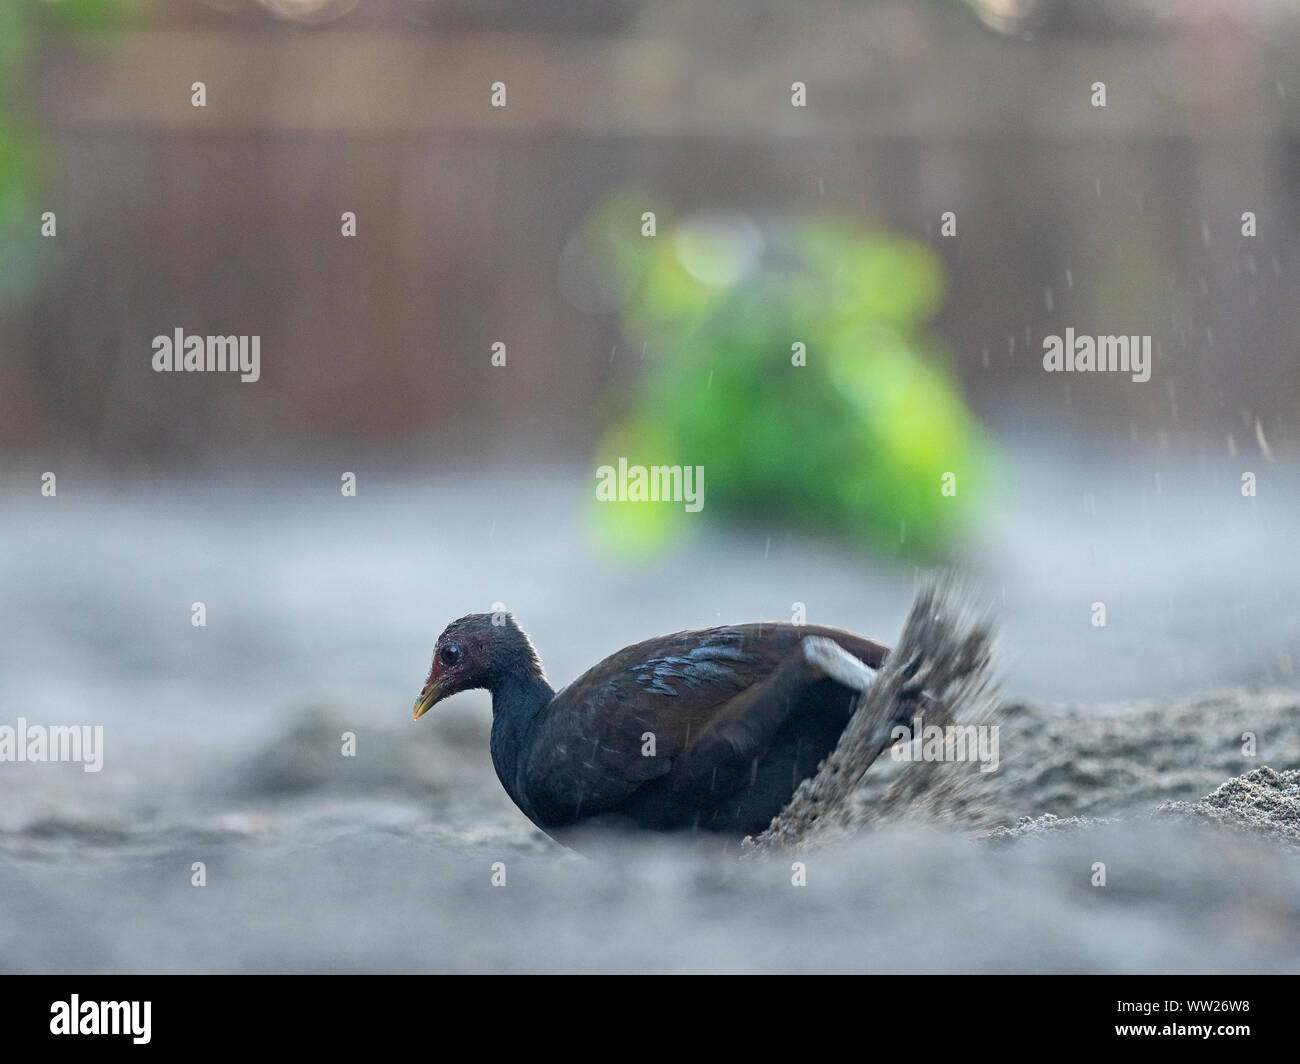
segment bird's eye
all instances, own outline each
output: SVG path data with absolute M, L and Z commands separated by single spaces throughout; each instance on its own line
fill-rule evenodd
M 440 658 L 443 665 L 449 667 L 456 665 L 460 656 L 460 651 L 458 647 L 454 645 L 448 645 L 443 647 L 440 653 Z

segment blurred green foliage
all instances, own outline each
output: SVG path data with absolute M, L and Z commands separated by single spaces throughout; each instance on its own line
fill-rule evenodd
M 705 512 L 688 514 L 680 504 L 596 503 L 596 521 L 620 548 L 653 549 L 706 514 L 747 516 L 847 538 L 876 552 L 922 561 L 939 558 L 969 526 L 990 479 L 993 451 L 948 373 L 946 352 L 926 328 L 944 298 L 942 266 L 928 247 L 908 237 L 862 230 L 834 216 L 756 222 L 736 214 L 691 218 L 647 238 L 635 228 L 645 197 L 621 195 L 595 209 L 583 229 L 583 240 L 603 264 L 601 283 L 619 296 L 623 329 L 634 350 L 646 350 L 641 379 L 598 446 L 595 463 L 704 466 Z M 806 366 L 794 365 L 796 342 L 806 348 Z M 955 474 L 956 495 L 942 493 L 947 473 Z
M 53 207 L 39 204 L 43 165 L 40 143 L 25 105 L 29 74 L 41 46 L 52 38 L 104 30 L 123 23 L 144 7 L 144 0 L 0 0 L 0 297 L 17 298 L 30 291 L 36 280 L 38 258 L 36 245 L 40 238 L 40 213 Z

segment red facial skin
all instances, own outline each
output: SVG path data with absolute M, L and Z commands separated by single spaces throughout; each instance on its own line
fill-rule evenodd
M 431 669 L 425 684 L 426 689 L 435 682 L 440 682 L 439 701 L 461 690 L 480 649 L 472 639 L 440 639 L 434 649 Z M 443 648 L 449 645 L 455 646 L 460 653 L 456 664 L 449 666 L 444 665 L 441 655 Z
M 444 632 L 435 645 L 430 670 L 413 710 L 416 721 L 436 705 L 452 695 L 468 689 L 483 686 L 479 672 L 481 656 L 486 649 L 481 638 L 475 638 L 472 633 Z M 448 664 L 443 657 L 444 652 L 453 647 L 456 651 L 454 664 Z

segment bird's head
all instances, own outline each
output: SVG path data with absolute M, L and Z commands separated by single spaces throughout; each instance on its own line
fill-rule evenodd
M 540 661 L 531 643 L 509 613 L 499 612 L 488 614 L 470 614 L 448 625 L 435 644 L 430 673 L 413 709 L 413 719 L 418 719 L 439 702 L 460 691 L 484 688 L 495 692 L 503 682 L 515 675 L 541 674 Z

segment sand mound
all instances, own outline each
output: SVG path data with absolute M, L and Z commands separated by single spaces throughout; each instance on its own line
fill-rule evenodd
M 1155 815 L 1195 822 L 1204 821 L 1276 841 L 1300 850 L 1300 769 L 1277 772 L 1266 766 L 1228 781 L 1212 793 L 1194 803 L 1178 801 L 1163 803 Z

